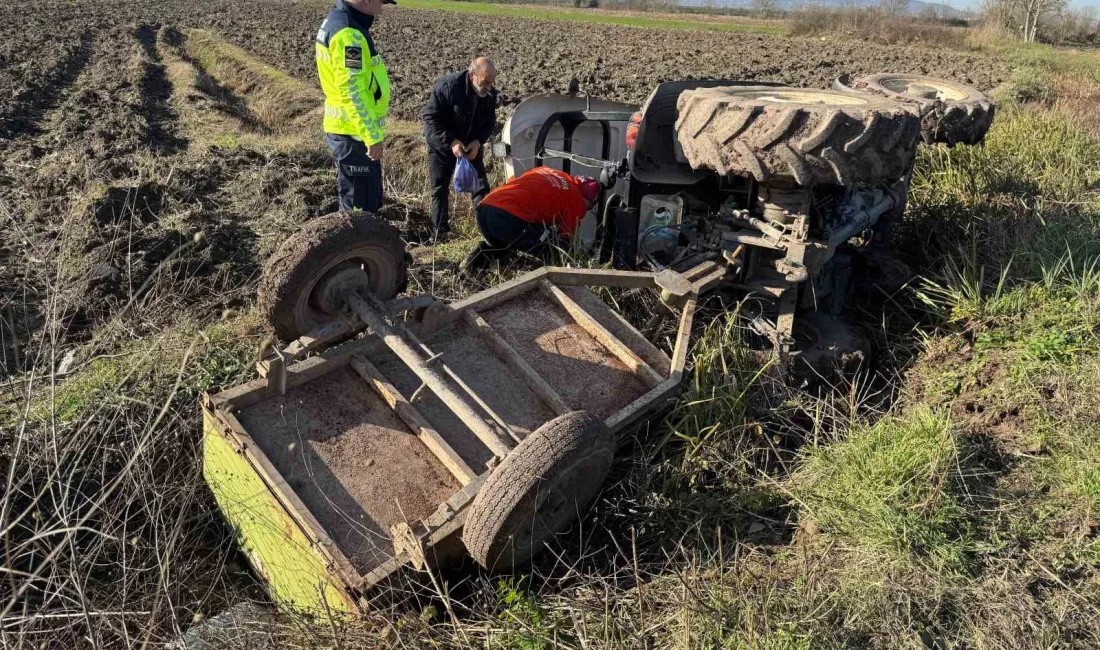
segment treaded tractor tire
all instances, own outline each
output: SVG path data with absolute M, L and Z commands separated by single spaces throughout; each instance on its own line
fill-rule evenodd
M 337 316 L 318 307 L 311 294 L 321 278 L 336 266 L 346 264 L 358 264 L 366 271 L 368 284 L 365 288 L 381 301 L 391 299 L 406 286 L 407 278 L 407 259 L 402 241 L 397 230 L 387 223 L 369 214 L 353 212 L 337 212 L 310 221 L 281 245 L 264 267 L 259 285 L 258 298 L 260 311 L 279 338 L 285 341 L 294 340 Z
M 473 559 L 484 568 L 497 571 L 527 564 L 557 534 L 566 531 L 575 519 L 583 513 L 603 482 L 614 459 L 615 437 L 604 422 L 585 411 L 577 411 L 562 415 L 544 424 L 522 441 L 492 472 L 470 506 L 462 534 L 463 542 Z
M 902 102 L 910 102 L 919 106 L 921 115 L 921 138 L 926 143 L 942 143 L 952 147 L 958 144 L 973 145 L 981 142 L 993 122 L 995 106 L 989 98 L 978 90 L 967 85 L 948 80 L 918 75 L 884 73 L 859 77 L 850 83 L 853 89 L 886 97 Z
M 677 138 L 691 167 L 712 169 L 723 175 L 733 172 L 749 174 L 762 183 L 777 179 L 793 180 L 800 185 L 825 184 L 839 185 L 882 184 L 902 178 L 912 164 L 919 133 L 919 118 L 915 111 L 885 97 L 843 91 L 752 86 L 704 88 L 686 91 L 678 98 Z

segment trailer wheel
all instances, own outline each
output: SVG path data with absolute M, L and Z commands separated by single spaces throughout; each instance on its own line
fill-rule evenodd
M 566 531 L 572 522 L 583 513 L 599 489 L 611 466 L 614 456 L 615 437 L 603 421 L 583 410 L 562 415 L 541 426 L 517 446 L 490 475 L 470 506 L 461 537 L 470 554 L 482 567 L 495 571 L 526 564 L 557 534 Z
M 974 145 L 981 142 L 993 121 L 995 109 L 993 102 L 984 94 L 970 86 L 952 81 L 919 75 L 885 73 L 860 77 L 851 82 L 853 89 L 919 105 L 921 115 L 921 137 L 925 143 L 942 143 L 952 147 L 958 144 Z M 837 80 L 841 84 L 847 80 Z
M 312 220 L 283 243 L 264 267 L 259 286 L 259 305 L 261 312 L 280 339 L 290 341 L 337 317 L 343 308 L 336 296 L 341 289 L 354 288 L 369 291 L 380 300 L 389 300 L 405 287 L 408 262 L 400 235 L 391 225 L 369 214 L 353 212 L 338 212 Z

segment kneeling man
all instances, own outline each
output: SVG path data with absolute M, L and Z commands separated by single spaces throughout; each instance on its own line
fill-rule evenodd
M 471 251 L 460 267 L 461 273 L 482 268 L 492 261 L 502 259 L 515 251 L 525 252 L 545 259 L 552 247 L 555 232 L 564 242 L 572 239 L 580 221 L 597 200 L 599 192 L 599 182 L 592 177 L 575 176 L 544 166 L 540 166 L 523 173 L 487 195 L 477 207 L 477 224 L 484 240 Z

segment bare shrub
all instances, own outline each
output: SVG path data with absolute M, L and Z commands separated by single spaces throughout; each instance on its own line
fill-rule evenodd
M 817 7 L 810 7 L 789 14 L 789 34 L 796 36 L 811 36 L 835 34 L 875 41 L 891 45 L 904 44 L 919 44 L 960 49 L 966 49 L 967 28 L 952 27 L 907 16 L 892 14 L 886 10 L 874 8 L 854 8 L 832 9 Z

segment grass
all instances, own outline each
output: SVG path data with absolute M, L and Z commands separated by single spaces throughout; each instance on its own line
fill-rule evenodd
M 668 29 L 695 29 L 777 35 L 783 33 L 783 28 L 777 25 L 746 22 L 737 22 L 733 20 L 699 20 L 631 15 L 617 15 L 613 13 L 544 6 L 503 4 L 488 2 L 473 2 L 462 0 L 405 0 L 398 5 L 403 9 L 425 9 L 549 20 L 559 20 L 632 27 Z
M 920 408 L 898 417 L 887 417 L 869 426 L 860 426 L 848 432 L 843 440 L 808 451 L 800 469 L 791 479 L 791 489 L 804 524 L 852 542 L 879 562 L 907 562 L 914 558 L 926 560 L 936 570 L 964 567 L 970 547 L 966 532 L 966 503 L 961 497 L 965 459 L 948 417 L 943 413 Z
M 253 56 L 210 31 L 197 29 L 188 29 L 181 35 L 183 53 L 207 74 L 207 87 L 215 92 L 230 93 L 229 104 L 236 104 L 242 117 L 253 126 L 274 133 L 298 133 L 311 130 L 322 113 L 323 97 L 319 90 L 308 86 L 279 70 L 256 62 Z

